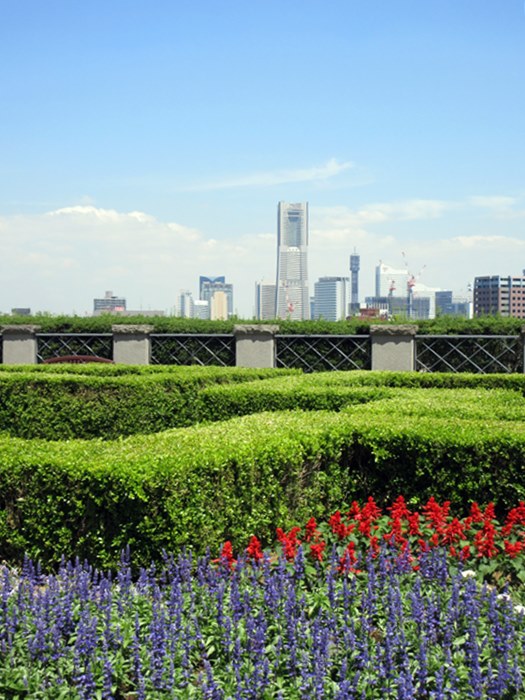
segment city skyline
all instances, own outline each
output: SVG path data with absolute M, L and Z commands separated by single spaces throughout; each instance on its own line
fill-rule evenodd
M 309 202 L 309 292 L 321 276 L 348 277 L 348 259 L 355 248 L 360 254 L 359 298 L 374 294 L 374 270 L 381 259 L 396 269 L 403 267 L 403 251 L 413 274 L 424 268 L 420 282 L 465 296 L 476 275 L 519 275 L 525 266 L 525 142 L 523 137 L 525 42 L 525 15 L 522 0 L 428 0 L 424 3 L 396 0 L 381 5 L 354 0 L 294 0 L 247 4 L 232 0 L 219 9 L 209 0 L 185 4 L 93 0 L 81 5 L 64 0 L 5 2 L 0 27 L 0 80 L 3 108 L 0 118 L 0 311 L 22 306 L 53 313 L 91 313 L 92 300 L 107 288 L 120 291 L 133 309 L 173 311 L 181 288 L 194 291 L 199 275 L 225 275 L 235 290 L 235 310 L 242 318 L 254 315 L 254 281 L 275 279 L 275 208 L 278 201 Z

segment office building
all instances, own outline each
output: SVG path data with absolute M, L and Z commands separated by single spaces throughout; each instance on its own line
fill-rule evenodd
M 431 318 L 432 298 L 428 296 L 423 296 L 416 293 L 409 298 L 408 294 L 401 296 L 395 296 L 391 294 L 379 297 L 365 297 L 366 310 L 370 312 L 375 312 L 375 315 L 388 315 L 388 317 L 392 317 L 396 316 L 402 319 L 413 320 L 426 320 Z M 368 314 L 373 316 L 373 313 Z
M 454 298 L 452 291 L 437 291 L 435 295 L 436 315 L 441 315 L 456 316 L 468 318 L 469 317 L 470 307 L 468 300 Z
M 407 296 L 408 292 L 409 272 L 405 270 L 396 269 L 381 262 L 375 269 L 375 297 L 397 296 L 400 297 Z
M 229 312 L 229 302 L 227 294 L 223 291 L 215 291 L 211 297 L 210 302 L 210 320 L 227 320 L 231 314 Z
M 360 309 L 359 290 L 359 279 L 358 281 L 360 266 L 360 257 L 354 249 L 354 253 L 350 257 L 351 287 L 350 310 L 351 314 L 358 314 Z
M 525 318 L 525 269 L 522 276 L 484 276 L 476 277 L 474 281 L 474 315 L 500 315 L 506 317 Z
M 210 306 L 208 301 L 202 300 L 193 300 L 193 318 L 204 320 L 210 320 Z
M 332 321 L 344 320 L 348 315 L 349 311 L 350 297 L 350 279 L 347 277 L 322 277 L 314 284 L 314 306 L 313 317 L 317 319 L 322 319 Z
M 276 286 L 274 282 L 268 282 L 263 281 L 255 283 L 255 316 L 257 320 L 272 320 L 276 318 Z
M 309 294 L 307 264 L 308 232 L 308 203 L 288 203 L 280 201 L 278 207 L 277 242 L 276 313 L 276 317 L 294 320 L 310 319 Z
M 126 311 L 126 299 L 117 297 L 112 291 L 106 291 L 104 298 L 94 298 L 93 303 L 94 315 L 100 315 L 104 313 L 120 313 Z
M 210 277 L 200 276 L 199 281 L 199 298 L 204 301 L 208 302 L 211 314 L 212 306 L 212 301 L 215 294 L 220 293 L 225 295 L 227 310 L 227 318 L 233 316 L 233 285 L 225 282 L 225 276 Z M 217 301 L 215 308 L 219 309 L 219 305 L 222 310 L 222 302 Z
M 193 297 L 191 292 L 186 290 L 181 290 L 178 298 L 177 309 L 177 315 L 182 318 L 194 318 L 194 302 Z

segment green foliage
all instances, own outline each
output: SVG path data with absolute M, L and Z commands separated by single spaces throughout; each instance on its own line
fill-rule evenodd
M 482 504 L 493 500 L 502 511 L 525 499 L 525 420 L 524 377 L 520 375 L 441 375 L 408 373 L 340 372 L 300 375 L 291 371 L 188 367 L 122 367 L 110 365 L 53 366 L 24 369 L 4 368 L 0 376 L 0 464 L 0 558 L 20 560 L 25 552 L 50 564 L 62 556 L 88 558 L 103 567 L 116 565 L 121 548 L 130 543 L 142 563 L 157 559 L 163 549 L 218 547 L 226 538 L 241 547 L 251 531 L 271 543 L 276 525 L 285 527 L 313 516 L 323 517 L 343 503 L 373 495 L 380 504 L 390 503 L 401 493 L 407 500 L 452 499 L 458 511 L 474 499 Z M 49 438 L 25 440 L 13 436 Z
M 369 334 L 369 325 L 407 322 L 399 318 L 392 322 L 353 318 L 343 321 L 332 322 L 323 320 L 299 321 L 288 321 L 280 319 L 272 321 L 263 321 L 236 319 L 225 321 L 211 321 L 164 316 L 151 317 L 147 316 L 121 317 L 117 315 L 105 314 L 94 317 L 39 314 L 29 317 L 12 315 L 0 315 L 0 325 L 25 324 L 32 324 L 40 326 L 42 332 L 70 333 L 83 332 L 111 332 L 112 325 L 121 324 L 145 324 L 152 325 L 155 333 L 231 333 L 235 324 L 277 324 L 282 334 L 365 334 Z M 448 316 L 441 316 L 435 319 L 426 321 L 409 321 L 418 325 L 418 334 L 477 334 L 500 335 L 518 335 L 523 327 L 523 319 L 507 318 L 496 316 L 483 316 L 472 319 Z
M 79 437 L 87 438 L 100 437 L 111 439 L 124 435 L 155 432 L 172 427 L 189 425 L 200 418 L 195 412 L 200 389 L 210 384 L 247 381 L 290 374 L 290 371 L 202 367 L 135 367 L 97 364 L 93 365 L 72 365 L 36 366 L 26 371 L 16 367 L 0 371 L 0 430 L 17 437 L 57 440 Z
M 519 335 L 524 325 L 523 319 L 498 316 L 480 316 L 472 319 L 450 316 L 440 316 L 435 319 L 417 322 L 418 330 L 418 334 L 453 335 L 467 335 L 471 334 L 488 335 Z
M 508 391 L 425 391 L 405 402 L 399 389 L 391 396 L 335 411 L 289 411 L 257 414 L 215 423 L 110 441 L 83 441 L 51 442 L 0 439 L 0 492 L 3 496 L 0 523 L 0 539 L 4 544 L 3 558 L 19 559 L 25 551 L 47 562 L 56 562 L 61 555 L 86 557 L 102 566 L 115 566 L 121 548 L 129 542 L 143 564 L 159 557 L 162 549 L 177 550 L 186 545 L 200 551 L 229 539 L 240 548 L 252 531 L 271 543 L 276 525 L 288 526 L 314 515 L 320 519 L 345 502 L 374 495 L 381 506 L 402 493 L 406 499 L 452 498 L 458 512 L 473 500 L 483 503 L 494 501 L 505 511 L 524 498 L 525 432 L 523 398 Z M 512 412 L 510 421 L 505 414 L 505 405 Z

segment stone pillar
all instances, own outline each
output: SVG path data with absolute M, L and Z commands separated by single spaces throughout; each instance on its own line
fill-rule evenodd
M 117 324 L 112 326 L 113 338 L 113 359 L 115 363 L 131 365 L 146 365 L 150 364 L 151 352 L 151 345 L 150 334 L 155 326 L 149 325 L 123 325 Z
M 40 327 L 35 325 L 6 325 L 1 327 L 2 338 L 3 342 L 3 364 L 9 365 L 28 364 L 37 364 L 37 339 L 36 334 Z
M 371 370 L 390 371 L 414 371 L 416 358 L 415 349 L 415 338 L 417 325 L 370 325 L 371 345 Z
M 279 329 L 279 325 L 249 325 L 234 325 L 234 332 L 236 344 L 236 367 L 263 368 L 274 368 L 276 352 L 275 335 Z

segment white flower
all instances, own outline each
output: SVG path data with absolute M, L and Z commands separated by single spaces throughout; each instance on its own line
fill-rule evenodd
M 511 596 L 507 593 L 501 593 L 496 596 L 497 600 L 504 601 L 511 601 Z
M 467 569 L 463 571 L 462 570 L 461 574 L 463 578 L 474 578 L 477 576 L 476 575 L 475 571 L 468 569 Z
M 517 605 L 513 607 L 515 611 L 518 615 L 524 615 L 525 613 L 525 606 L 521 605 Z

